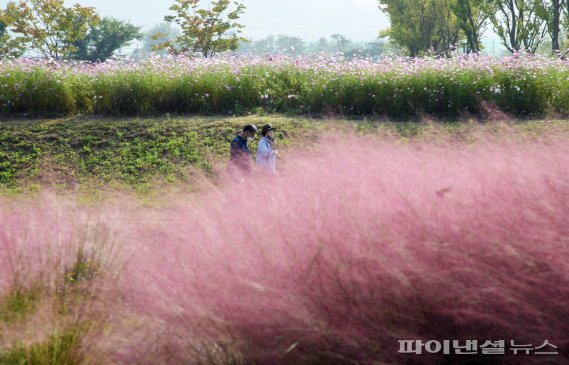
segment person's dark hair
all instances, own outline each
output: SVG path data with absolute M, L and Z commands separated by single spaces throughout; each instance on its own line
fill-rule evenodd
M 257 127 L 255 125 L 251 124 L 246 126 L 245 126 L 243 130 L 243 132 L 251 132 L 256 133 L 257 131 Z
M 262 129 L 261 133 L 263 137 L 267 135 L 268 132 L 276 129 L 270 123 L 263 126 Z

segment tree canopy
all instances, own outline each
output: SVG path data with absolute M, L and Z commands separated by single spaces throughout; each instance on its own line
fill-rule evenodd
M 58 60 L 67 59 L 72 53 L 77 51 L 76 42 L 85 38 L 90 27 L 95 26 L 100 20 L 93 7 L 86 7 L 76 4 L 71 7 L 66 7 L 63 0 L 23 0 L 18 2 L 10 1 L 3 13 L 3 19 L 9 26 L 11 31 L 20 36 L 19 39 L 43 55 Z
M 155 49 L 165 49 L 174 54 L 185 54 L 198 53 L 207 58 L 228 50 L 236 50 L 241 42 L 245 42 L 245 38 L 239 36 L 244 26 L 237 21 L 245 10 L 245 6 L 237 1 L 223 0 L 213 1 L 208 9 L 200 8 L 200 0 L 177 0 L 169 9 L 176 14 L 166 16 L 164 21 L 177 23 L 182 28 L 182 33 L 176 38 L 175 42 L 168 40 L 155 47 Z M 158 34 L 154 37 L 158 39 L 164 38 L 164 34 Z M 235 8 L 230 8 L 232 4 Z
M 14 38 L 10 33 L 8 28 L 8 24 L 2 19 L 2 12 L 0 9 L 0 58 L 4 58 L 8 57 L 13 58 L 20 57 L 24 53 L 25 49 L 25 45 L 21 38 Z
M 76 51 L 71 56 L 76 59 L 92 61 L 104 61 L 113 56 L 116 51 L 122 47 L 127 46 L 133 39 L 142 39 L 141 27 L 136 26 L 124 21 L 107 17 L 102 19 L 100 23 L 90 29 L 85 38 L 77 41 L 74 44 Z
M 415 57 L 426 53 L 433 52 L 438 55 L 448 55 L 457 44 L 461 37 L 459 21 L 451 6 L 453 0 L 379 0 L 380 8 L 389 16 L 391 23 L 391 28 L 383 32 L 382 36 L 387 37 L 408 50 L 410 56 Z

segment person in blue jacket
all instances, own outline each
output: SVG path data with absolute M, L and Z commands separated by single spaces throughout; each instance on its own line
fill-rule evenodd
M 248 142 L 252 140 L 255 136 L 257 132 L 257 126 L 251 124 L 244 127 L 243 131 L 234 138 L 231 143 L 230 148 L 230 166 L 235 167 L 238 171 L 246 173 L 251 173 L 252 154 L 248 146 Z

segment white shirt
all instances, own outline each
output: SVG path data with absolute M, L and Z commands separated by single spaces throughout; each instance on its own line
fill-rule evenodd
M 261 139 L 258 145 L 257 150 L 256 162 L 258 167 L 275 173 L 276 169 L 276 151 L 273 151 L 271 142 L 266 136 Z

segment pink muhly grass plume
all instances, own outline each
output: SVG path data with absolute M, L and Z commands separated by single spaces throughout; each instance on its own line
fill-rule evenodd
M 0 200 L 0 223 L 2 227 L 0 231 L 0 289 L 16 281 L 20 281 L 24 284 L 39 280 L 44 284 L 52 285 L 51 281 L 59 279 L 75 262 L 79 251 L 105 265 L 111 260 L 112 243 L 113 239 L 112 232 L 113 210 L 98 208 L 94 210 L 78 206 L 72 200 L 51 194 L 46 194 L 29 200 L 9 199 Z
M 229 361 L 260 364 L 360 364 L 383 363 L 433 364 L 486 361 L 486 357 L 399 354 L 398 340 L 503 340 L 539 346 L 546 340 L 560 348 L 558 357 L 503 356 L 490 359 L 496 363 L 569 362 L 569 145 L 563 140 L 481 142 L 470 145 L 439 147 L 427 143 L 407 144 L 367 139 L 332 139 L 306 153 L 289 156 L 277 176 L 254 175 L 242 182 L 228 182 L 223 190 L 206 192 L 198 199 L 178 200 L 173 206 L 130 213 L 131 224 L 126 225 L 130 256 L 120 284 L 132 311 L 148 320 L 148 334 L 131 343 L 118 357 L 126 363 L 194 363 Z
M 0 289 L 10 285 L 28 285 L 39 281 L 49 286 L 56 275 L 62 268 L 63 256 L 73 257 L 71 250 L 75 231 L 73 222 L 77 221 L 72 213 L 69 204 L 64 204 L 53 196 L 44 196 L 37 200 L 12 200 L 8 199 L 1 201 L 0 220 L 2 228 L 0 232 Z
M 116 261 L 113 257 L 112 210 L 98 208 L 91 211 L 57 195 L 46 194 L 29 200 L 11 199 L 0 199 L 0 334 L 0 354 L 11 351 L 18 346 L 38 346 L 56 338 L 65 338 L 71 334 L 78 339 L 68 348 L 56 341 L 55 348 L 49 349 L 55 353 L 27 354 L 30 358 L 45 356 L 46 360 L 42 358 L 28 361 L 56 361 L 49 356 L 74 357 L 69 363 L 87 358 L 95 363 L 103 358 L 102 352 L 92 353 L 101 337 L 101 332 L 112 316 L 110 303 L 120 304 L 108 283 L 116 279 Z M 18 313 L 11 313 L 5 302 L 15 293 L 23 293 L 32 302 L 24 307 L 19 306 Z

